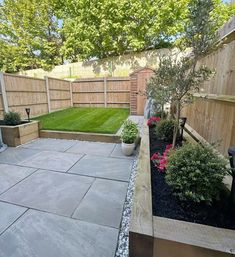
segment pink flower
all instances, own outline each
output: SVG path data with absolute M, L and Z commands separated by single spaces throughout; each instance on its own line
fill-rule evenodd
M 172 144 L 168 144 L 167 146 L 166 144 L 166 150 L 168 150 L 172 148 Z
M 159 169 L 160 171 L 164 171 L 165 170 L 167 165 L 167 161 L 168 155 L 171 149 L 172 149 L 172 145 L 170 144 L 165 146 L 167 147 L 166 148 L 163 154 L 164 155 L 160 155 L 160 153 L 154 153 L 151 158 L 151 159 L 153 162 L 155 167 Z
M 148 127 L 149 126 L 157 124 L 155 123 L 157 122 L 161 120 L 161 119 L 162 118 L 153 116 L 149 118 L 147 122 Z
M 159 159 L 159 153 L 154 153 L 151 158 L 152 161 L 158 159 Z

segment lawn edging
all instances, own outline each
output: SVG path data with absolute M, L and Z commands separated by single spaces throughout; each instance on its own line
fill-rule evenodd
M 193 223 L 160 217 L 152 215 L 152 203 L 151 180 L 150 155 L 149 142 L 149 130 L 147 125 L 147 121 L 145 121 L 143 127 L 143 134 L 141 142 L 135 189 L 134 193 L 131 219 L 129 245 L 129 257 L 215 257 L 227 257 L 235 254 L 235 231 L 231 230 L 218 228 L 210 226 Z
M 40 138 L 48 138 L 63 139 L 72 140 L 91 141 L 96 142 L 115 143 L 120 143 L 120 138 L 118 135 L 114 134 L 104 134 L 94 133 L 78 132 L 62 131 L 44 130 L 40 130 Z

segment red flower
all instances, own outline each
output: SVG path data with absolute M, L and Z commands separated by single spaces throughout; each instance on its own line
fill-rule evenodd
M 158 154 L 160 153 L 154 153 L 151 158 L 151 159 L 153 162 L 155 167 L 159 169 L 160 171 L 164 171 L 166 169 L 167 163 L 167 158 L 170 151 L 172 147 L 172 145 L 170 144 L 165 146 L 167 147 L 166 148 L 163 154 L 163 155 Z
M 159 159 L 159 153 L 154 153 L 151 158 L 152 161 L 158 159 Z
M 157 124 L 155 123 L 157 122 L 161 120 L 161 119 L 162 118 L 153 116 L 149 118 L 147 122 L 147 125 L 150 126 Z

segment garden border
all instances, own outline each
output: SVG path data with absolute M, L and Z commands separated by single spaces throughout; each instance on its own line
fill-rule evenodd
M 137 171 L 136 184 L 134 194 L 131 220 L 129 246 L 129 257 L 213 257 L 227 257 L 235 254 L 235 231 L 226 229 L 219 228 L 182 221 L 154 216 L 152 214 L 151 180 L 150 158 L 149 141 L 149 131 L 147 125 L 147 121 L 144 122 L 143 134 L 140 147 L 139 161 Z
M 40 130 L 39 136 L 41 137 L 39 138 L 49 138 L 64 139 L 71 140 L 90 141 L 96 142 L 115 143 L 120 143 L 120 136 L 119 136 L 116 134 L 103 134 L 99 133 L 79 132 L 63 131 L 45 130 Z

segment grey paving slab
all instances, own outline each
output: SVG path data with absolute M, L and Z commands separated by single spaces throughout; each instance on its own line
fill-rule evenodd
M 74 146 L 70 148 L 67 152 L 74 153 L 79 153 L 92 155 L 96 155 L 109 156 L 113 150 L 115 145 L 116 144 L 110 143 L 92 142 L 82 141 L 78 141 Z
M 8 149 L 3 152 L 0 153 L 0 163 L 17 164 L 22 161 L 33 157 L 35 155 L 40 152 L 40 150 L 32 149 L 27 149 L 16 147 L 18 148 L 13 148 L 9 147 Z
M 93 178 L 62 173 L 56 172 L 51 171 L 39 170 L 1 195 L 0 200 L 32 208 L 54 213 L 66 216 L 71 216 L 74 211 L 89 188 L 94 180 Z
M 117 180 L 128 181 L 130 176 L 131 168 L 133 160 L 123 159 L 112 158 L 108 157 L 94 156 L 87 155 L 84 157 L 69 170 L 69 173 L 73 173 L 90 176 L 102 178 L 105 178 Z
M 0 193 L 2 193 L 20 181 L 34 172 L 37 169 L 25 167 L 21 167 L 14 165 L 4 164 L 0 164 Z
M 51 214 L 38 212 L 38 211 L 29 210 L 27 213 L 0 237 L 0 257 L 114 257 L 118 234 L 118 230 L 111 228 L 97 225 Z
M 2 202 L 0 202 L 0 233 L 1 233 L 6 229 L 18 218 L 28 209 L 21 207 L 6 203 Z
M 35 155 L 31 158 L 26 160 L 19 163 L 19 165 L 36 168 L 40 168 L 42 169 L 58 171 L 65 172 L 69 169 L 83 156 L 82 154 L 78 154 L 64 153 L 52 151 L 43 151 Z
M 63 152 L 67 150 L 71 147 L 76 144 L 76 141 L 71 140 L 55 139 L 51 139 L 41 138 L 36 140 L 35 140 L 21 146 L 21 147 L 26 148 L 34 149 L 47 150 Z
M 75 218 L 97 224 L 118 228 L 119 228 L 121 220 L 123 207 L 124 202 L 127 189 L 128 183 L 124 182 L 115 181 L 100 179 L 96 179 L 92 186 L 86 195 L 81 202 L 79 206 L 72 217 Z
M 122 152 L 121 148 L 121 144 L 116 144 L 114 149 L 111 154 L 110 157 L 118 158 L 129 159 L 134 159 L 135 153 L 134 151 L 133 155 L 129 156 L 125 156 Z

